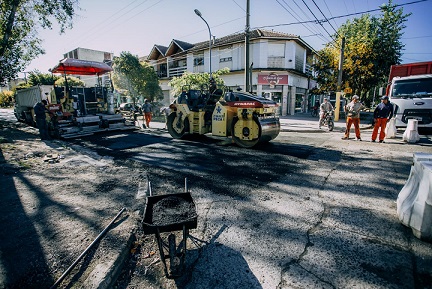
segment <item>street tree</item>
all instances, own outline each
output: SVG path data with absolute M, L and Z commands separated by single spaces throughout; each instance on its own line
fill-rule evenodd
M 67 28 L 71 28 L 73 17 L 78 6 L 78 0 L 4 0 L 0 2 L 0 83 L 16 78 L 17 74 L 25 69 L 26 66 L 34 59 L 45 52 L 42 46 L 42 41 L 38 36 L 38 29 L 52 29 L 54 22 L 58 23 L 60 30 L 62 34 Z
M 376 36 L 377 40 L 374 44 L 374 51 L 381 53 L 376 59 L 376 63 L 374 65 L 376 72 L 378 81 L 384 84 L 387 83 L 390 66 L 394 64 L 400 64 L 401 60 L 402 50 L 404 49 L 404 45 L 401 41 L 403 34 L 403 29 L 406 28 L 405 22 L 412 13 L 404 14 L 402 9 L 397 9 L 390 0 L 389 3 L 381 6 L 381 10 L 383 11 L 383 15 L 378 18 L 374 18 L 376 30 Z
M 403 8 L 397 9 L 395 5 L 390 1 L 380 7 L 382 12 L 381 16 L 372 16 L 367 14 L 344 23 L 333 36 L 334 41 L 326 45 L 318 54 L 318 58 L 314 68 L 317 73 L 317 81 L 320 85 L 321 92 L 336 91 L 337 87 L 337 78 L 341 44 L 344 37 L 345 43 L 342 84 L 342 89 L 346 88 L 350 88 L 352 92 L 361 96 L 363 100 L 370 102 L 372 97 L 367 94 L 373 88 L 382 84 L 388 76 L 389 70 L 391 65 L 400 63 L 400 59 L 403 47 L 403 45 L 400 40 L 403 34 L 404 24 L 410 14 L 403 14 Z
M 173 96 L 178 95 L 182 92 L 183 87 L 188 87 L 192 89 L 199 89 L 204 88 L 209 86 L 209 80 L 210 78 L 209 73 L 195 73 L 185 72 L 182 76 L 178 77 L 173 77 L 169 84 L 172 88 L 171 93 Z M 229 68 L 224 68 L 212 73 L 212 77 L 215 81 L 218 86 L 223 86 L 225 81 L 219 76 L 229 73 Z
M 125 90 L 132 96 L 134 103 L 141 96 L 143 96 L 151 101 L 157 100 L 163 98 L 163 94 L 158 81 L 157 75 L 152 66 L 146 63 L 141 63 L 138 57 L 128 52 L 122 52 L 120 56 L 115 58 L 113 67 L 114 73 L 112 78 L 115 89 L 120 90 Z
M 28 78 L 28 82 L 30 86 L 43 85 L 52 85 L 61 77 L 59 76 L 48 73 L 42 73 L 38 70 L 34 70 L 29 73 Z
M 70 76 L 68 76 L 70 75 L 66 76 L 67 80 L 67 85 L 70 87 L 84 87 L 85 85 L 85 83 L 80 79 L 76 77 Z M 58 77 L 57 75 L 57 79 L 55 81 L 55 85 L 59 87 L 65 87 L 66 85 L 66 81 L 64 77 Z

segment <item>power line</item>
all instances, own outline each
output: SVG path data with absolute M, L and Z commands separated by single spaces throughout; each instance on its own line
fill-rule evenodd
M 245 12 L 247 11 L 239 5 L 235 0 L 232 0 L 239 8 Z
M 312 23 L 308 21 L 300 21 L 296 16 L 292 14 L 290 10 L 289 10 L 278 0 L 275 1 L 287 12 L 297 21 L 297 24 L 300 24 L 305 27 L 308 31 L 312 33 L 316 33 L 316 31 L 312 31 L 312 30 L 304 24 L 308 23 Z M 287 3 L 284 1 L 287 6 L 289 7 Z M 327 41 L 326 39 L 322 39 L 322 40 Z
M 432 52 L 424 52 L 410 53 L 405 53 L 405 52 L 402 54 L 412 54 L 427 55 L 432 55 Z
M 134 15 L 130 17 L 122 23 L 125 23 L 133 18 L 157 5 L 158 4 L 164 0 L 159 0 L 158 2 L 154 3 L 154 4 L 147 7 Z M 119 19 L 121 17 L 127 14 L 133 10 L 130 10 L 116 18 L 114 21 Z M 100 34 L 93 37 L 92 40 L 94 40 L 102 36 Z M 145 1 L 137 6 L 136 5 L 133 9 L 140 6 L 141 5 L 147 2 L 149 0 L 147 0 Z M 114 22 L 109 23 L 112 25 L 113 23 Z
M 307 12 L 304 12 L 302 8 L 298 5 L 296 1 L 293 1 L 293 2 L 303 14 L 306 18 L 306 19 L 310 19 L 306 13 Z M 327 42 L 328 42 L 328 39 L 325 38 L 324 35 L 322 35 L 319 31 L 319 30 L 314 28 L 315 32 L 315 33 L 319 35 L 318 37 Z M 285 0 L 284 1 L 286 4 Z
M 428 38 L 432 37 L 432 35 L 425 35 L 427 36 L 423 36 L 409 37 L 404 37 L 400 39 L 411 39 L 424 38 Z
M 324 14 L 320 8 L 316 3 L 315 0 L 312 0 L 312 1 L 320 12 L 324 17 L 327 22 L 332 28 L 339 37 L 340 37 L 340 36 L 337 31 L 330 22 Z
M 326 0 L 323 0 L 324 3 L 331 17 L 332 16 L 333 16 L 330 9 L 329 8 L 326 2 Z M 334 22 L 335 26 L 338 26 L 335 20 Z
M 133 11 L 140 6 L 149 1 L 145 0 L 137 5 L 136 5 L 127 11 L 119 15 L 118 14 L 134 3 L 138 1 L 139 0 L 135 0 L 110 16 L 106 18 L 98 24 L 89 29 L 86 33 L 77 40 L 77 43 L 81 43 L 88 39 L 89 38 L 97 32 L 95 30 L 98 28 L 103 24 L 109 21 L 110 21 L 109 25 L 111 25 L 116 21 L 125 15 Z M 117 17 L 113 19 L 114 16 L 118 16 Z
M 287 23 L 280 24 L 268 25 L 256 27 L 257 28 L 270 28 L 274 27 L 287 26 L 300 24 L 309 23 L 315 23 L 317 24 L 321 22 L 326 22 L 326 19 L 319 19 L 315 20 L 312 20 L 302 21 Z M 342 18 L 372 12 L 381 11 L 381 7 L 376 9 L 371 9 L 366 11 L 347 14 L 336 16 L 332 16 L 334 17 L 327 18 L 328 21 L 340 18 Z M 396 7 L 405 6 L 422 2 L 431 1 L 429 0 L 419 0 L 417 1 L 412 2 L 396 5 L 394 6 Z
M 375 8 L 377 9 L 373 9 L 362 12 L 359 12 L 342 15 L 329 18 L 327 19 L 331 20 L 339 18 L 347 17 L 356 15 L 363 14 L 371 12 L 381 11 L 383 9 L 379 8 Z M 426 2 L 430 0 L 417 0 L 419 1 L 415 1 L 407 3 L 402 4 L 394 5 L 394 7 L 399 7 L 408 5 L 415 4 L 423 2 Z
M 331 38 L 335 41 L 333 38 L 333 37 L 327 30 L 324 26 L 321 21 L 318 20 L 318 19 L 309 7 L 304 0 L 302 0 L 302 1 L 307 8 L 314 17 L 318 22 L 318 23 L 325 31 Z
M 135 17 L 141 14 L 141 13 L 146 11 L 155 6 L 164 0 L 159 0 L 159 1 L 152 5 L 142 10 L 126 20 L 124 23 L 129 21 Z

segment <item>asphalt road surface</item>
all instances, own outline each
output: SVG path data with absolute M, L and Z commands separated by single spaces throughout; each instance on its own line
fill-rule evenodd
M 161 263 L 150 266 L 143 260 L 137 264 L 153 270 L 140 271 L 136 264 L 127 284 L 140 288 L 160 287 L 166 288 L 273 288 L 432 288 L 432 245 L 414 238 L 410 230 L 400 224 L 396 215 L 396 199 L 409 174 L 413 152 L 432 152 L 431 136 L 423 135 L 419 144 L 406 144 L 399 137 L 382 144 L 369 142 L 371 130 L 363 130 L 363 142 L 341 140 L 342 132 L 318 132 L 313 128 L 298 132 L 283 132 L 276 140 L 253 149 L 243 149 L 231 144 L 220 145 L 220 139 L 205 136 L 189 137 L 185 140 L 174 140 L 162 130 L 156 130 L 120 135 L 108 135 L 76 141 L 81 145 L 118 160 L 131 160 L 146 167 L 152 180 L 152 169 L 163 169 L 178 180 L 187 176 L 198 210 L 198 228 L 191 231 L 192 235 L 205 242 L 190 251 L 183 278 L 172 280 L 161 277 Z M 156 194 L 166 194 L 153 187 Z M 144 256 L 146 244 L 142 244 Z M 129 288 L 124 284 L 117 287 Z
M 252 149 L 242 149 L 230 143 L 221 143 L 221 139 L 207 136 L 189 137 L 183 140 L 174 140 L 164 130 L 155 128 L 133 132 L 103 134 L 67 141 L 68 146 L 81 148 L 114 162 L 116 169 L 99 168 L 113 173 L 122 171 L 138 177 L 145 175 L 152 184 L 152 191 L 154 195 L 181 192 L 186 178 L 198 212 L 198 227 L 190 231 L 184 271 L 181 277 L 170 280 L 164 276 L 154 236 L 143 236 L 136 232 L 140 249 L 131 251 L 132 255 L 114 288 L 360 288 L 432 288 L 432 244 L 415 238 L 410 229 L 400 224 L 396 214 L 396 198 L 409 175 L 413 152 L 432 152 L 432 138 L 424 134 L 418 144 L 406 144 L 398 137 L 383 144 L 369 142 L 371 130 L 362 130 L 363 142 L 341 140 L 341 125 L 332 132 L 318 131 L 306 117 L 300 118 L 291 117 L 283 120 L 284 131 L 275 140 Z M 104 186 L 98 185 L 98 194 L 116 204 L 120 202 L 141 214 L 144 207 L 142 200 L 135 200 L 135 193 L 122 192 L 115 181 L 107 181 Z M 289 129 L 294 122 L 296 130 Z M 89 204 L 94 201 L 88 197 Z

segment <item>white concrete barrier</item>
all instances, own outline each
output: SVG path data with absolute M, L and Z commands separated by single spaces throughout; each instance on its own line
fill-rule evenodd
M 415 143 L 419 141 L 420 139 L 420 137 L 418 133 L 418 120 L 414 119 L 409 119 L 408 122 L 407 127 L 404 133 L 403 134 L 403 141 L 405 141 L 409 143 Z
M 391 118 L 388 122 L 385 131 L 386 138 L 395 138 L 396 136 L 397 131 L 396 126 L 396 119 L 394 118 Z
M 399 219 L 405 226 L 410 227 L 417 238 L 425 240 L 432 241 L 432 154 L 420 153 L 415 153 L 413 157 L 413 163 L 410 174 L 407 181 L 397 197 L 397 212 Z

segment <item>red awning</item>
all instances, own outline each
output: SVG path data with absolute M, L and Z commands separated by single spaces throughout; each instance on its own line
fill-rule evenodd
M 61 60 L 59 64 L 54 67 L 51 71 L 53 73 L 71 74 L 78 75 L 100 75 L 113 70 L 110 66 L 106 64 L 101 62 L 82 60 L 70 58 L 66 58 Z

